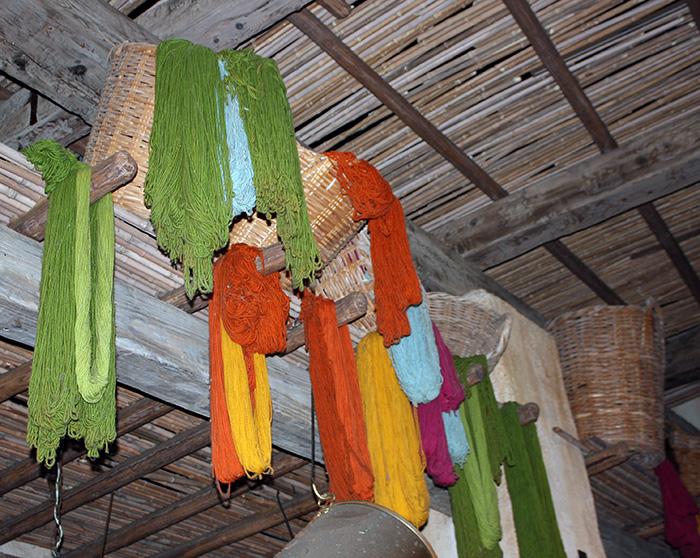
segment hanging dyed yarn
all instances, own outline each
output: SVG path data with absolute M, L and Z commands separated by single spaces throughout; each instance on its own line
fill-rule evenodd
M 226 134 L 229 156 L 229 165 L 234 194 L 232 202 L 232 215 L 236 216 L 242 214 L 251 215 L 256 204 L 256 196 L 253 181 L 253 171 L 247 137 L 242 119 L 240 115 L 239 103 L 232 83 L 227 79 L 228 75 L 224 61 L 219 59 L 219 64 L 222 81 L 226 84 L 225 95 L 226 93 L 225 110 Z
M 419 527 L 427 521 L 430 501 L 424 476 L 425 464 L 420 442 L 420 435 L 415 410 L 401 389 L 380 333 L 373 332 L 366 335 L 357 346 L 357 367 L 367 430 L 367 437 L 375 484 L 375 502 L 392 510 Z
M 214 265 L 214 293 L 210 306 L 210 383 L 212 434 L 212 455 L 214 474 L 219 482 L 228 483 L 236 479 L 239 472 L 238 463 L 248 476 L 256 478 L 271 471 L 271 430 L 272 410 L 265 355 L 285 350 L 286 344 L 286 325 L 289 309 L 289 300 L 281 289 L 277 275 L 263 276 L 256 268 L 255 259 L 261 255 L 261 250 L 241 244 L 234 244 Z
M 37 460 L 51 467 L 55 461 L 55 452 L 61 438 L 67 434 L 76 439 L 83 438 L 90 458 L 94 458 L 115 439 L 115 334 L 113 297 L 114 233 L 112 197 L 107 196 L 90 206 L 90 167 L 76 161 L 76 157 L 52 140 L 40 140 L 23 152 L 42 174 L 50 201 L 44 247 L 36 344 L 29 389 L 27 441 L 37 450 Z
M 187 294 L 191 297 L 197 291 L 208 292 L 212 291 L 212 254 L 227 244 L 232 213 L 233 188 L 231 182 L 226 132 L 224 94 L 217 57 L 210 49 L 184 40 L 167 40 L 159 44 L 156 50 L 156 78 L 153 123 L 149 141 L 149 166 L 144 183 L 144 201 L 151 210 L 151 220 L 156 231 L 158 243 L 174 262 L 182 262 Z
M 410 325 L 410 334 L 404 337 L 396 344 L 389 348 L 389 354 L 400 385 L 412 404 L 426 403 L 438 397 L 443 382 L 443 378 L 440 370 L 440 363 L 431 321 L 426 303 L 421 303 L 417 306 L 408 307 L 406 314 Z
M 403 210 L 399 201 L 392 193 L 389 184 L 380 174 L 378 170 L 366 161 L 357 159 L 352 153 L 328 152 L 327 156 L 334 162 L 336 176 L 344 193 L 348 195 L 355 210 L 354 220 L 368 219 L 371 242 L 371 257 L 375 278 L 374 290 L 376 302 L 377 328 L 387 347 L 396 343 L 411 331 L 406 312 L 409 306 L 419 304 L 422 299 L 420 284 L 411 257 Z
M 292 117 L 284 83 L 274 60 L 261 57 L 248 50 L 237 51 L 227 50 L 218 53 L 226 66 L 225 87 L 234 89 L 240 105 L 240 112 L 247 136 L 254 173 L 254 182 L 257 198 L 257 210 L 269 218 L 276 213 L 277 232 L 284 246 L 287 268 L 291 270 L 293 287 L 303 290 L 305 281 L 313 282 L 316 271 L 321 268 L 321 257 L 312 233 L 305 200 L 299 159 Z
M 426 456 L 427 471 L 437 485 L 452 486 L 457 479 L 453 464 L 463 465 L 467 458 L 469 448 L 461 422 L 455 411 L 464 399 L 465 393 L 457 377 L 452 357 L 436 326 L 432 323 L 432 329 L 439 358 L 440 369 L 443 380 L 439 395 L 432 401 L 417 406 L 423 450 Z M 411 321 L 412 334 L 391 348 L 392 352 L 418 332 Z M 450 439 L 446 436 L 449 427 Z M 412 306 L 409 310 L 409 317 Z
M 468 395 L 459 408 L 460 415 L 467 438 L 471 443 L 472 454 L 464 465 L 461 476 L 467 481 L 482 547 L 490 551 L 496 548 L 501 537 L 500 516 L 495 482 L 500 481 L 500 464 L 503 458 L 499 436 L 493 440 L 494 430 L 501 424 L 498 409 L 490 380 L 487 373 L 482 381 L 468 389 L 467 376 L 470 365 L 476 361 L 481 362 L 487 371 L 485 359 L 455 357 L 454 361 L 456 372 Z M 494 462 L 498 462 L 498 474 L 493 467 Z M 455 523 L 456 530 L 466 527 Z M 460 502 L 460 506 L 467 505 Z
M 348 327 L 338 327 L 334 301 L 317 297 L 307 289 L 303 295 L 300 319 L 304 324 L 304 329 L 310 360 L 309 366 L 318 424 L 331 491 L 338 500 L 357 499 L 371 501 L 374 494 L 372 469 L 369 452 L 355 357 Z
M 510 450 L 505 461 L 505 470 L 521 558 L 537 558 L 541 556 L 560 558 L 566 557 L 557 521 L 546 471 L 543 460 L 535 423 L 521 426 L 517 410 L 520 405 L 513 401 L 502 405 L 501 412 L 505 434 Z

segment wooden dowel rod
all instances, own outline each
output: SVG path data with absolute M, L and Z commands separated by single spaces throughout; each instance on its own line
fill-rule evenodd
M 336 313 L 339 327 L 346 325 L 365 315 L 367 311 L 367 298 L 362 292 L 353 292 L 336 301 Z M 304 345 L 305 341 L 304 327 L 303 324 L 299 324 L 287 330 L 287 346 L 284 354 L 291 352 Z
M 136 162 L 127 151 L 120 151 L 92 167 L 90 200 L 91 204 L 132 180 L 137 173 L 138 167 Z M 49 206 L 48 199 L 44 199 L 36 204 L 33 208 L 10 223 L 8 227 L 37 241 L 42 241 L 44 237 Z
M 565 431 L 558 426 L 553 427 L 553 431 L 567 441 L 579 449 L 584 455 L 584 456 L 590 453 L 590 450 L 581 442 L 576 438 Z
M 531 402 L 523 405 L 517 409 L 518 414 L 521 426 L 533 423 L 537 421 L 540 413 L 540 409 L 537 403 Z

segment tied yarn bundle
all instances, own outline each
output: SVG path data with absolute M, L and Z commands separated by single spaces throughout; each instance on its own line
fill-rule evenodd
M 471 443 L 472 455 L 465 463 L 460 476 L 455 485 L 450 490 L 451 500 L 456 531 L 465 530 L 473 538 L 473 526 L 466 524 L 470 516 L 469 506 L 472 507 L 479 538 L 478 542 L 469 543 L 487 551 L 495 551 L 502 534 L 500 522 L 496 485 L 500 480 L 503 452 L 501 439 L 503 427 L 498 407 L 488 373 L 475 387 L 468 388 L 467 377 L 469 368 L 472 363 L 479 362 L 488 370 L 485 357 L 479 356 L 469 358 L 453 357 L 457 374 L 467 394 L 459 409 L 460 415 L 467 438 Z M 469 498 L 468 502 L 464 499 L 466 494 Z
M 438 397 L 432 401 L 417 406 L 422 445 L 426 457 L 427 471 L 437 485 L 453 486 L 458 478 L 453 464 L 464 465 L 470 450 L 461 422 L 456 411 L 466 395 L 457 377 L 451 353 L 444 342 L 437 327 L 432 323 L 432 329 L 439 358 L 439 364 L 443 381 Z M 416 333 L 412 323 L 412 334 L 391 349 L 392 350 Z M 449 439 L 447 435 L 448 429 L 450 433 Z
M 83 438 L 89 457 L 94 458 L 116 438 L 115 423 L 116 406 L 115 337 L 113 290 L 114 255 L 114 228 L 112 200 L 108 195 L 90 206 L 90 168 L 53 140 L 40 140 L 23 152 L 42 174 L 50 201 L 43 255 L 36 343 L 29 389 L 27 442 L 37 450 L 37 460 L 51 467 L 55 461 L 55 453 L 62 437 Z
M 377 329 L 382 335 L 387 347 L 396 343 L 411 331 L 406 312 L 409 306 L 420 304 L 422 297 L 420 283 L 411 257 L 403 210 L 399 201 L 393 194 L 389 185 L 376 168 L 366 161 L 357 159 L 354 154 L 330 151 L 325 154 L 334 162 L 335 174 L 343 192 L 348 195 L 354 208 L 354 220 L 368 219 L 371 242 L 371 257 L 375 278 L 374 292 L 376 301 Z
M 502 406 L 500 412 L 509 449 L 504 465 L 512 507 L 520 558 L 537 558 L 541 556 L 556 558 L 565 558 L 566 554 L 560 534 L 535 424 L 521 426 L 517 410 L 520 405 L 514 402 L 508 402 Z
M 281 289 L 277 274 L 264 276 L 257 270 L 255 259 L 261 255 L 261 250 L 241 244 L 234 244 L 214 265 L 214 292 L 210 306 L 210 392 L 212 443 L 212 458 L 214 474 L 220 483 L 230 483 L 244 474 L 256 478 L 271 471 L 271 431 L 272 409 L 265 354 L 284 351 L 286 345 L 286 325 L 289 309 L 289 300 Z
M 428 519 L 430 500 L 424 476 L 425 463 L 420 441 L 420 434 L 415 410 L 400 387 L 382 338 L 378 332 L 370 332 L 359 342 L 356 353 L 358 374 L 367 430 L 367 437 L 375 484 L 375 502 L 394 511 L 418 527 L 422 526 Z
M 440 361 L 428 309 L 426 304 L 421 303 L 417 306 L 408 307 L 406 314 L 410 327 L 410 333 L 388 349 L 400 385 L 409 400 L 415 405 L 432 401 L 438 397 L 443 381 L 440 366 Z
M 229 167 L 223 86 L 217 57 L 210 49 L 184 40 L 167 40 L 159 44 L 156 50 L 156 75 L 153 123 L 149 141 L 149 166 L 144 183 L 144 199 L 146 206 L 151 208 L 151 218 L 160 246 L 175 263 L 182 261 L 187 295 L 192 297 L 196 291 L 208 292 L 212 290 L 212 257 L 214 252 L 227 244 L 234 196 Z
M 373 477 L 354 352 L 347 325 L 338 328 L 335 302 L 315 295 L 307 289 L 303 295 L 300 319 L 304 324 L 304 329 L 310 360 L 309 367 L 319 429 L 331 491 L 338 500 L 357 499 L 371 501 L 374 495 Z
M 218 54 L 224 62 L 226 69 L 225 86 L 228 91 L 235 91 L 240 107 L 240 113 L 246 132 L 254 174 L 253 178 L 257 197 L 257 210 L 269 218 L 276 213 L 277 231 L 284 247 L 287 266 L 291 271 L 293 287 L 303 290 L 305 280 L 313 283 L 316 271 L 322 266 L 321 257 L 312 233 L 305 200 L 300 165 L 291 111 L 286 95 L 286 89 L 275 60 L 261 57 L 248 50 L 225 50 Z

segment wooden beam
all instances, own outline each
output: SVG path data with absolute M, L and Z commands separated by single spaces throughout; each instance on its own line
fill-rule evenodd
M 386 82 L 367 64 L 339 39 L 319 20 L 310 12 L 305 9 L 288 16 L 288 20 L 303 32 L 391 110 L 412 130 L 492 200 L 508 197 L 508 192 L 500 185 L 453 142 L 409 103 L 406 99 Z M 611 289 L 562 244 L 549 247 L 555 256 L 595 292 L 606 301 L 619 299 Z
M 197 426 L 184 431 L 140 454 L 124 461 L 84 483 L 64 492 L 60 511 L 65 514 L 85 504 L 112 492 L 142 477 L 208 445 L 210 440 L 210 427 L 208 422 L 203 422 Z M 53 500 L 48 501 L 0 523 L 0 544 L 10 541 L 47 523 L 53 519 Z
M 208 379 L 208 327 L 206 323 L 117 279 L 115 283 L 117 379 L 122 384 L 204 417 L 209 417 Z M 0 224 L 0 306 L 0 334 L 5 338 L 30 346 L 34 345 L 38 310 L 42 247 L 36 242 Z M 307 372 L 279 357 L 269 357 L 267 361 L 273 402 L 273 439 L 278 446 L 287 451 L 308 457 L 310 453 L 310 382 Z
M 327 11 L 337 19 L 343 19 L 351 14 L 352 7 L 344 0 L 316 0 L 316 3 L 323 7 Z
M 587 265 L 574 254 L 560 240 L 554 240 L 544 244 L 544 248 L 553 256 L 570 270 L 593 290 L 602 300 L 611 305 L 625 305 L 624 300 L 618 295 L 614 291 L 586 266 Z
M 32 361 L 28 361 L 19 366 L 0 375 L 0 404 L 8 399 L 26 390 L 28 386 L 31 373 Z
M 95 115 L 99 98 L 108 70 L 108 55 L 112 48 L 126 40 L 135 41 L 157 42 L 157 37 L 105 2 L 96 2 L 89 0 L 66 0 L 58 6 L 51 0 L 23 0 L 0 2 L 0 19 L 4 22 L 0 29 L 0 69 L 18 81 L 37 91 L 68 111 L 78 115 L 91 125 Z
M 535 182 L 496 202 L 433 231 L 436 236 L 483 269 L 489 268 L 527 252 L 549 241 L 583 230 L 645 203 L 658 199 L 696 183 L 700 174 L 700 112 L 696 110 L 646 132 L 621 146 L 614 152 L 595 156 L 566 168 L 553 175 Z
M 695 26 L 697 31 L 700 32 L 700 0 L 686 0 L 686 3 L 692 16 L 694 20 Z
M 138 169 L 137 163 L 130 154 L 125 151 L 119 151 L 92 167 L 90 199 L 91 204 L 132 180 L 136 174 Z M 44 199 L 36 204 L 32 209 L 17 218 L 9 224 L 9 228 L 38 241 L 43 241 L 49 207 L 49 199 Z
M 700 380 L 700 325 L 667 338 L 665 343 L 666 359 L 665 375 L 666 381 L 666 389 L 672 389 L 694 381 Z
M 492 200 L 504 197 L 508 194 L 501 186 L 454 143 L 416 109 L 399 93 L 337 37 L 319 20 L 308 10 L 304 9 L 286 18 L 304 33 L 393 112 L 412 130 L 430 146 L 452 164 L 469 180 Z
M 700 280 L 692 266 L 672 233 L 652 203 L 642 205 L 638 209 L 640 214 L 654 233 L 657 239 L 668 255 L 683 280 L 698 304 L 700 304 Z
M 552 76 L 578 116 L 602 152 L 610 151 L 616 148 L 617 144 L 578 82 L 570 71 L 540 22 L 532 10 L 527 0 L 504 0 L 505 5 L 527 38 L 544 65 Z
M 309 4 L 309 0 L 248 0 L 244 2 L 231 2 L 227 0 L 186 0 L 162 0 L 136 18 L 137 23 L 163 39 L 177 38 L 190 40 L 218 51 L 227 48 L 234 48 L 283 19 L 289 14 Z
M 150 422 L 172 410 L 170 406 L 153 400 L 149 398 L 143 398 L 118 412 L 116 419 L 117 436 L 121 436 L 141 426 Z M 42 464 L 37 463 L 36 458 L 32 456 L 0 471 L 0 496 L 39 477 L 45 469 Z M 60 460 L 62 464 L 68 463 L 84 455 L 88 451 L 80 446 L 71 446 L 60 453 Z
M 288 521 L 318 509 L 318 505 L 314 495 L 310 489 L 307 493 L 297 497 L 283 505 L 284 515 L 278 505 L 271 506 L 264 511 L 234 522 L 229 525 L 175 547 L 154 555 L 154 558 L 193 558 L 213 551 L 224 546 L 238 541 L 280 524 L 285 521 L 285 515 Z
M 115 531 L 109 533 L 102 553 L 107 554 L 128 546 L 161 530 L 165 529 L 226 501 L 240 496 L 251 490 L 257 484 L 250 481 L 237 484 L 223 500 L 216 487 L 212 485 L 136 520 Z M 273 459 L 273 473 L 265 478 L 274 479 L 284 475 L 306 464 L 307 460 L 284 454 L 274 454 Z M 99 557 L 102 550 L 103 538 L 99 537 L 80 547 L 70 552 L 62 554 L 62 558 L 88 558 Z

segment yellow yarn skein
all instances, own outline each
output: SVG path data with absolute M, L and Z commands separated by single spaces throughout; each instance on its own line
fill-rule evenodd
M 382 337 L 379 333 L 374 332 L 366 335 L 358 345 L 356 359 L 366 425 L 369 451 L 375 479 L 375 502 L 392 510 L 419 527 L 427 522 L 430 500 L 424 475 L 425 459 L 422 448 L 416 410 L 401 389 Z
M 271 459 L 271 433 L 272 407 L 265 355 L 254 353 L 255 377 L 255 387 L 254 392 L 255 410 L 253 410 L 243 350 L 241 346 L 230 339 L 222 323 L 221 328 L 221 347 L 223 359 L 226 400 L 232 435 L 237 455 L 248 477 L 259 478 L 264 474 L 272 474 Z

